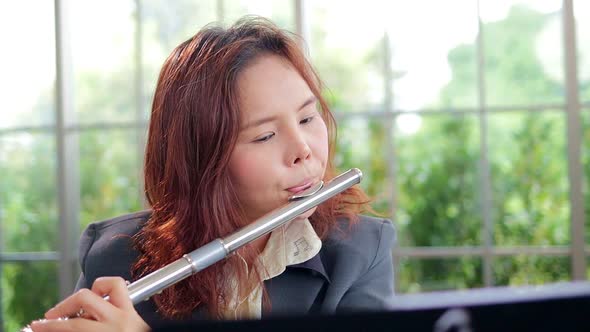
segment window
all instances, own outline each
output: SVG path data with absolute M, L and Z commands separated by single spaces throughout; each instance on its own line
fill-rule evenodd
M 361 185 L 374 198 L 373 209 L 395 220 L 399 240 L 395 251 L 396 287 L 400 293 L 501 285 L 519 285 L 587 278 L 587 245 L 590 241 L 590 190 L 586 181 L 590 175 L 590 40 L 587 1 L 574 0 L 470 0 L 397 2 L 370 0 L 357 4 L 328 0 L 243 1 L 239 0 L 173 1 L 138 0 L 89 2 L 43 2 L 22 1 L 0 4 L 0 29 L 19 32 L 6 35 L 6 44 L 19 51 L 6 53 L 1 64 L 0 88 L 4 91 L 0 127 L 0 319 L 5 330 L 13 330 L 38 317 L 73 289 L 77 271 L 74 251 L 80 231 L 91 222 L 144 208 L 141 170 L 150 105 L 160 67 L 172 48 L 214 20 L 229 25 L 246 13 L 266 16 L 283 28 L 304 33 L 308 54 L 328 87 L 324 92 L 336 115 L 340 131 L 335 164 L 342 170 L 359 166 L 366 175 Z M 577 86 L 577 96 L 568 93 L 566 86 Z M 566 66 L 571 66 L 578 78 L 566 74 Z M 579 136 L 571 123 L 583 125 Z M 586 234 L 576 233 L 586 223 Z

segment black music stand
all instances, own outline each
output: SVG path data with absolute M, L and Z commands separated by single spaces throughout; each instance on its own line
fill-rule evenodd
M 460 291 L 438 292 L 398 296 L 395 309 L 388 312 L 357 313 L 328 315 L 310 315 L 303 317 L 276 317 L 259 320 L 229 321 L 195 321 L 171 323 L 153 328 L 154 332 L 207 331 L 217 332 L 232 331 L 246 332 L 251 331 L 261 332 L 272 331 L 288 332 L 351 331 L 425 331 L 444 332 L 549 331 L 590 331 L 590 282 L 572 282 L 547 285 L 538 287 L 521 287 L 515 288 L 501 287 Z

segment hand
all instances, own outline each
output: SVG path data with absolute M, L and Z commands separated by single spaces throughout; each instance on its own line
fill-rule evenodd
M 31 324 L 32 330 L 36 332 L 71 331 L 112 331 L 139 332 L 150 331 L 149 327 L 142 319 L 136 311 L 129 297 L 125 281 L 119 277 L 103 277 L 97 279 L 92 286 L 92 290 L 82 289 L 61 302 L 45 313 L 46 320 L 36 321 Z M 57 318 L 70 316 L 80 311 L 83 310 L 81 317 L 60 320 Z M 104 295 L 109 295 L 109 301 L 103 300 Z

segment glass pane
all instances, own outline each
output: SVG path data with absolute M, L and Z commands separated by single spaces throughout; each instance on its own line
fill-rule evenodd
M 467 0 L 439 1 L 421 0 L 419 1 L 386 1 L 386 24 L 391 44 L 391 68 L 394 80 L 393 87 L 395 108 L 403 110 L 414 110 L 439 107 L 477 107 L 477 68 L 476 39 L 478 30 L 477 13 L 477 1 Z
M 19 331 L 23 326 L 36 319 L 42 318 L 45 312 L 57 304 L 58 300 L 58 271 L 56 262 L 24 262 L 20 263 L 3 263 L 0 267 L 1 268 L 2 308 L 3 325 L 4 331 Z
M 373 0 L 365 1 L 361 7 L 358 3 L 345 2 L 333 0 L 307 1 L 310 39 L 308 40 L 312 61 L 327 87 L 326 95 L 336 111 L 367 111 L 383 108 L 384 98 L 384 60 L 383 55 L 385 35 L 384 21 L 380 13 L 384 12 L 383 2 Z
M 521 255 L 512 257 L 499 257 L 494 259 L 493 266 L 493 274 L 495 285 L 502 286 L 536 285 L 550 283 L 560 281 L 567 281 L 571 280 L 570 267 L 570 257 L 555 257 L 527 256 Z
M 489 116 L 489 155 L 493 192 L 494 239 L 497 245 L 564 245 L 570 243 L 568 178 L 567 171 L 567 153 L 565 139 L 565 120 L 564 113 L 560 111 L 553 112 L 513 113 L 493 114 Z
M 85 227 L 89 222 L 100 220 L 131 212 L 142 210 L 142 198 L 139 186 L 139 179 L 141 175 L 141 166 L 138 160 L 137 139 L 136 130 L 109 130 L 99 132 L 93 131 L 80 133 L 80 172 L 81 194 L 81 226 Z
M 399 269 L 396 274 L 399 279 L 399 291 L 402 293 L 410 293 L 471 288 L 476 288 L 483 287 L 482 270 L 482 261 L 480 258 L 468 257 L 459 257 L 457 258 L 430 258 L 426 259 L 408 258 L 401 258 L 399 261 Z
M 372 207 L 379 213 L 389 217 L 391 212 L 391 207 L 390 198 L 391 190 L 390 180 L 387 175 L 388 173 L 387 153 L 385 143 L 387 133 L 382 121 L 376 119 L 372 120 L 355 117 L 338 121 L 338 131 L 337 148 L 335 158 L 335 165 L 341 172 L 355 167 L 361 169 L 363 173 L 363 180 L 360 185 L 373 200 Z
M 245 15 L 258 15 L 268 18 L 280 27 L 288 30 L 292 32 L 296 32 L 295 15 L 295 8 L 294 1 L 290 0 L 227 0 L 223 2 L 224 4 L 224 15 L 223 19 L 226 25 L 232 24 Z
M 56 238 L 58 218 L 56 172 L 56 156 L 55 139 L 52 134 L 38 134 L 22 133 L 20 134 L 0 136 L 0 232 L 5 251 L 51 251 L 57 249 Z
M 46 125 L 54 123 L 54 94 L 55 66 L 54 1 L 45 1 L 27 0 L 4 2 L 0 5 L 0 31 L 3 31 L 2 38 L 3 50 L 0 63 L 0 91 L 2 91 L 2 109 L 0 113 L 0 129 L 16 126 L 27 126 Z
M 574 13 L 576 21 L 577 50 L 578 76 L 580 90 L 579 92 L 581 101 L 590 102 L 590 2 L 582 0 L 574 0 Z
M 495 106 L 541 104 L 564 104 L 564 85 L 562 21 L 560 0 L 515 0 L 509 1 L 481 0 L 480 12 L 483 23 L 485 76 L 486 80 L 486 100 L 488 105 Z
M 133 0 L 111 0 L 98 2 L 85 0 L 72 2 L 70 11 L 72 28 L 70 31 L 72 40 L 72 53 L 75 84 L 75 94 L 74 98 L 77 121 L 81 123 L 130 121 L 134 118 L 135 105 L 134 78 L 135 78 L 134 37 L 135 30 L 134 19 L 135 8 Z M 108 18 L 108 24 L 105 24 L 105 18 Z
M 584 179 L 582 182 L 582 188 L 584 197 L 585 215 L 585 222 L 586 226 L 585 231 L 585 243 L 590 244 L 590 170 L 590 109 L 582 109 L 581 113 L 582 127 L 582 136 L 583 134 L 581 151 L 582 165 L 582 170 L 584 175 Z
M 436 246 L 479 245 L 482 218 L 478 191 L 480 187 L 478 168 L 480 153 L 479 124 L 476 116 L 444 113 L 431 115 L 405 114 L 396 117 L 395 138 L 396 160 L 397 169 L 396 178 L 398 193 L 398 204 L 395 219 L 400 227 L 399 232 L 400 246 Z
M 169 1 L 150 0 L 141 2 L 142 18 L 142 44 L 143 50 L 142 54 L 143 84 L 143 103 L 145 107 L 146 119 L 150 117 L 151 103 L 160 70 L 165 60 L 175 47 L 195 34 L 204 26 L 217 20 L 217 0 L 187 0 Z

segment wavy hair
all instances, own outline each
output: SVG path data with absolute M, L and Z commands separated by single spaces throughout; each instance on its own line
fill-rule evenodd
M 225 236 L 247 223 L 229 176 L 228 163 L 239 133 L 240 123 L 237 83 L 238 74 L 258 57 L 268 54 L 278 55 L 288 60 L 306 82 L 319 102 L 321 115 L 326 123 L 329 134 L 329 159 L 324 180 L 329 180 L 336 175 L 332 162 L 336 135 L 335 119 L 321 93 L 323 86 L 318 76 L 300 48 L 296 36 L 280 29 L 267 20 L 257 17 L 245 17 L 228 29 L 212 26 L 206 27 L 174 49 L 161 69 L 153 101 L 144 163 L 146 197 L 152 208 L 151 217 L 134 238 L 134 243 L 140 254 L 131 271 L 135 280 L 177 259 L 183 255 L 217 238 Z M 166 289 L 160 294 L 153 297 L 160 314 L 167 318 L 179 319 L 188 317 L 198 306 L 204 306 L 212 318 L 220 318 L 221 307 L 226 303 L 223 288 L 228 286 L 221 276 L 228 264 L 238 269 L 239 262 L 234 259 L 227 259 Z M 354 187 L 320 205 L 309 219 L 319 237 L 324 239 L 339 217 L 344 216 L 356 222 L 358 212 L 367 207 L 368 198 L 360 188 Z M 257 253 L 246 251 L 246 255 L 252 257 Z M 247 278 L 237 278 L 242 282 Z

